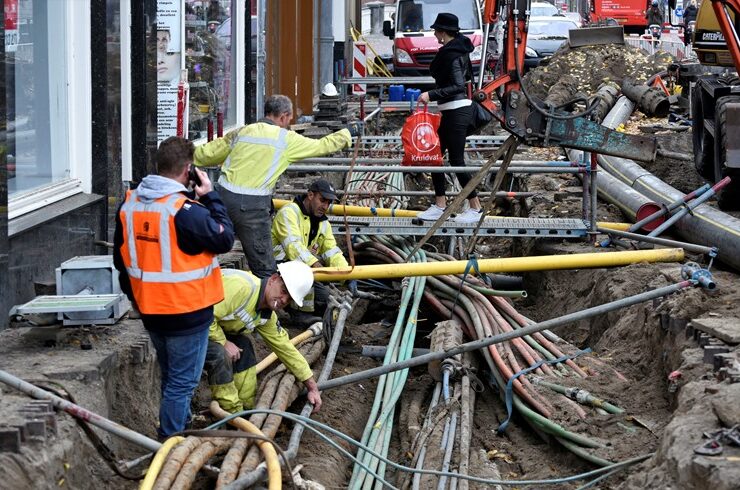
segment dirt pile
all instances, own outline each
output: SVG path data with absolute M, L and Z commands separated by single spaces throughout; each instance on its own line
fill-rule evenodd
M 630 77 L 639 82 L 647 81 L 652 75 L 665 69 L 672 59 L 668 53 L 660 52 L 650 55 L 639 49 L 628 45 L 608 45 L 571 48 L 566 44 L 551 57 L 547 63 L 532 70 L 524 76 L 524 84 L 531 94 L 542 99 L 546 97 L 550 88 L 567 75 L 575 79 L 578 91 L 591 96 L 603 82 L 621 83 L 625 77 Z

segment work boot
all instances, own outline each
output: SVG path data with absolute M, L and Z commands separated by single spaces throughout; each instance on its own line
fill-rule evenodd
M 478 209 L 469 208 L 465 211 L 457 215 L 454 219 L 455 222 L 460 223 L 477 223 L 480 219 L 482 211 Z
M 446 209 L 440 207 L 433 203 L 427 210 L 420 212 L 416 217 L 426 221 L 435 221 L 441 217 L 445 210 Z

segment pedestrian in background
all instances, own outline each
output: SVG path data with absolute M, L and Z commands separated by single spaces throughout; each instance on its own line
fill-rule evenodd
M 437 101 L 442 116 L 438 132 L 442 154 L 447 150 L 449 163 L 453 167 L 465 166 L 464 152 L 468 127 L 473 116 L 472 102 L 467 96 L 467 84 L 472 78 L 469 55 L 475 48 L 469 38 L 460 33 L 458 17 L 451 13 L 440 13 L 431 27 L 437 40 L 442 46 L 430 64 L 430 72 L 435 81 L 435 89 L 420 94 L 417 102 L 425 104 L 431 101 Z M 435 195 L 435 203 L 417 216 L 424 220 L 437 220 L 446 209 L 446 176 L 441 173 L 432 173 L 432 179 Z M 455 221 L 465 223 L 478 222 L 481 215 L 481 204 L 475 189 L 468 195 L 469 209 L 455 217 Z M 459 173 L 457 177 L 463 188 L 472 178 L 467 174 Z
M 218 193 L 214 191 L 206 173 L 192 167 L 194 148 L 192 143 L 180 137 L 171 137 L 161 143 L 156 153 L 157 175 L 147 175 L 135 190 L 129 191 L 117 214 L 114 236 L 114 263 L 117 270 L 122 291 L 133 301 L 141 313 L 141 318 L 156 350 L 161 373 L 161 397 L 158 434 L 161 439 L 185 430 L 191 420 L 190 403 L 203 369 L 208 343 L 208 332 L 213 319 L 213 306 L 224 298 L 220 271 L 216 254 L 228 252 L 232 248 L 234 240 L 233 227 Z M 193 191 L 188 191 L 186 185 L 194 184 Z

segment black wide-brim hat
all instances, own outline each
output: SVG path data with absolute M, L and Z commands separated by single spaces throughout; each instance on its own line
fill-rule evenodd
M 451 13 L 439 13 L 435 21 L 431 26 L 432 29 L 455 32 L 459 32 L 459 21 L 457 16 Z

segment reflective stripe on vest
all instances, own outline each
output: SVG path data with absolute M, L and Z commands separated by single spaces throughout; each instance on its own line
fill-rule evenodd
M 334 248 L 330 249 L 320 256 L 324 259 L 328 259 L 341 252 L 341 250 L 337 247 L 332 247 Z
M 281 243 L 283 250 L 283 259 L 287 254 L 288 248 L 291 243 L 296 243 L 303 244 L 303 240 L 301 227 L 302 223 L 302 214 L 297 204 L 291 203 L 282 208 L 284 209 L 278 216 L 287 232 L 287 236 Z M 299 227 L 298 236 L 290 232 L 295 230 L 293 230 L 287 215 L 287 211 L 292 211 L 295 215 Z M 313 256 L 304 246 L 299 252 L 299 259 L 307 265 Z M 276 260 L 278 260 L 276 255 Z
M 226 269 L 221 271 L 223 275 L 237 275 L 249 282 L 251 289 L 250 293 L 241 304 L 230 314 L 223 317 L 222 320 L 226 321 L 238 319 L 244 323 L 244 329 L 250 333 L 256 328 L 255 320 L 259 315 L 257 312 L 257 304 L 259 298 L 255 301 L 254 316 L 248 312 L 247 307 L 253 298 L 255 294 L 259 294 L 260 288 L 260 283 L 254 276 L 241 270 L 233 269 Z M 259 322 L 260 325 L 265 322 Z
M 121 212 L 126 216 L 126 230 L 130 263 L 126 269 L 129 276 L 143 282 L 170 283 L 180 283 L 202 279 L 211 275 L 220 264 L 215 256 L 209 265 L 202 268 L 181 272 L 173 272 L 171 260 L 172 241 L 170 235 L 169 221 L 179 210 L 178 201 L 186 199 L 180 194 L 171 194 L 164 203 L 153 202 L 145 204 L 138 200 L 138 194 L 135 189 L 131 195 L 130 199 L 125 202 L 121 208 Z M 136 212 L 157 212 L 160 216 L 159 248 L 162 272 L 144 271 L 139 267 L 135 239 L 133 214 Z
M 286 141 L 288 132 L 285 128 L 280 128 L 277 139 L 244 135 L 235 139 L 235 142 L 239 143 L 264 145 L 273 147 L 275 150 L 273 157 L 264 180 L 258 187 L 249 187 L 236 185 L 226 180 L 225 175 L 222 174 L 218 181 L 220 185 L 231 192 L 238 194 L 264 196 L 272 194 L 274 185 L 273 179 L 276 179 L 277 173 L 282 155 L 287 146 Z M 223 168 L 228 169 L 231 163 L 230 156 L 228 156 Z
M 224 298 L 218 261 L 214 253 L 206 251 L 190 256 L 178 248 L 175 227 L 175 216 L 189 200 L 180 193 L 169 194 L 154 201 L 142 202 L 138 193 L 135 189 L 128 192 L 119 214 L 124 228 L 124 241 L 121 251 L 125 267 L 130 279 L 132 290 L 142 313 L 149 314 L 179 314 L 198 310 L 216 304 Z M 146 249 L 146 257 L 138 254 Z

